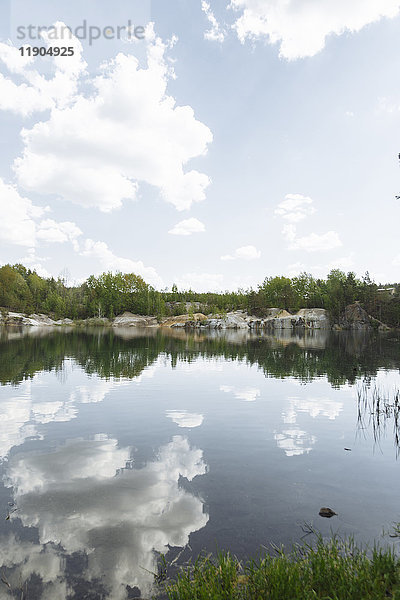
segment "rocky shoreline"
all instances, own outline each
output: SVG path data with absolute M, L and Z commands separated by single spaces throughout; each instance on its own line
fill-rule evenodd
M 67 318 L 55 320 L 45 314 L 34 314 L 26 315 L 16 312 L 2 310 L 0 314 L 0 325 L 15 326 L 47 327 L 66 326 L 99 326 L 124 328 L 131 327 L 146 327 L 177 328 L 203 330 L 250 330 L 254 332 L 260 331 L 299 330 L 373 330 L 386 331 L 390 328 L 369 316 L 358 302 L 346 307 L 343 314 L 337 322 L 331 320 L 328 313 L 325 309 L 318 308 L 300 309 L 296 314 L 291 314 L 285 310 L 278 308 L 269 308 L 263 318 L 249 315 L 244 311 L 235 311 L 220 315 L 206 315 L 202 313 L 191 313 L 163 318 L 159 322 L 155 316 L 136 315 L 129 312 L 125 312 L 111 320 L 106 318 L 92 318 L 76 321 Z

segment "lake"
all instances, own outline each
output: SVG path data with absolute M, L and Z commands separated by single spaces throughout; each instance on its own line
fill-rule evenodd
M 0 598 L 25 593 L 26 597 L 45 600 L 131 598 L 149 594 L 159 552 L 179 566 L 203 551 L 229 550 L 241 559 L 256 555 L 262 548 L 301 541 L 311 526 L 327 537 L 333 532 L 354 536 L 360 543 L 396 541 L 381 534 L 400 518 L 400 486 L 398 452 L 398 414 L 392 400 L 399 389 L 400 343 L 399 335 L 316 331 L 308 334 L 284 332 L 279 336 L 253 335 L 246 332 L 187 333 L 181 330 L 137 329 L 54 330 L 13 328 L 0 330 L 0 445 L 2 481 L 0 491 L 1 576 Z M 320 507 L 330 507 L 338 514 L 331 519 L 319 517 Z M 392 404 L 384 409 L 374 404 L 378 394 Z

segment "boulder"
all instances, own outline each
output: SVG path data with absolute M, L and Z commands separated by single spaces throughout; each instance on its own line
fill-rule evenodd
M 358 330 L 366 330 L 371 329 L 371 323 L 370 318 L 365 310 L 361 306 L 359 302 L 354 302 L 356 303 L 346 306 L 344 313 L 339 322 L 340 326 L 345 329 Z
M 191 323 L 191 326 L 198 326 L 201 322 L 206 320 L 208 318 L 204 314 L 200 313 L 195 313 L 193 314 L 185 314 L 166 318 L 162 320 L 161 325 L 163 327 L 175 328 L 189 326 L 189 323 Z
M 72 319 L 66 318 L 65 318 L 55 321 L 55 324 L 58 325 L 72 325 L 74 323 Z
M 251 329 L 284 330 L 297 328 L 312 329 L 329 329 L 330 325 L 329 318 L 326 310 L 317 308 L 306 309 L 302 309 L 293 315 L 285 310 L 274 308 L 268 309 L 267 316 L 262 319 L 255 317 L 247 317 L 248 324 Z
M 112 323 L 112 327 L 144 327 L 157 326 L 158 324 L 156 317 L 139 315 L 136 315 L 129 312 L 124 312 L 123 314 L 116 317 Z
M 200 325 L 204 327 L 211 329 L 249 329 L 249 318 L 241 311 L 235 311 L 233 312 L 229 312 L 225 315 L 216 315 L 208 318 Z
M 330 329 L 330 322 L 329 317 L 326 310 L 321 308 L 312 308 L 308 309 L 300 309 L 296 314 L 304 320 L 304 325 L 306 328 L 317 329 Z
M 32 314 L 27 318 L 32 321 L 32 325 L 39 325 L 52 326 L 56 324 L 56 322 L 47 315 L 43 314 Z
M 319 514 L 321 517 L 330 518 L 338 514 L 330 508 L 326 507 L 322 507 L 319 512 Z
M 55 321 L 46 315 L 42 314 L 31 314 L 30 316 L 26 316 L 21 313 L 10 311 L 7 315 L 4 322 L 8 325 L 13 325 L 36 326 L 51 326 L 55 325 Z
M 264 321 L 264 328 L 267 329 L 279 329 L 277 330 L 296 328 L 294 327 L 304 326 L 304 321 L 301 316 L 296 315 L 292 315 L 285 310 L 282 310 L 273 317 L 267 317 Z

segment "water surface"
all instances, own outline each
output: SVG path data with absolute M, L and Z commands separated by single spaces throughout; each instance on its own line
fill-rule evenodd
M 148 594 L 159 552 L 184 563 L 202 550 L 228 549 L 242 559 L 253 555 L 270 543 L 290 545 L 303 537 L 306 522 L 324 533 L 352 534 L 361 542 L 372 541 L 400 517 L 398 501 L 400 489 L 394 421 L 390 414 L 377 425 L 367 405 L 360 409 L 356 395 L 364 386 L 382 389 L 388 397 L 399 387 L 400 341 L 394 334 L 380 335 L 319 332 L 274 337 L 240 332 L 186 334 L 182 331 L 147 329 L 72 331 L 14 328 L 0 332 L 0 446 L 2 485 L 0 489 L 0 557 L 1 571 L 8 584 L 0 588 L 0 598 L 21 597 L 21 585 L 27 597 L 56 600 L 68 598 L 116 599 Z M 339 514 L 329 521 L 317 515 L 321 506 L 329 506 Z

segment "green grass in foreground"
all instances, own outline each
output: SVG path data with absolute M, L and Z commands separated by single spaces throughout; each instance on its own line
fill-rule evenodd
M 243 566 L 238 560 L 229 554 L 220 553 L 214 561 L 209 557 L 199 558 L 194 564 L 182 570 L 166 588 L 169 600 L 334 600 L 378 600 L 390 598 L 400 600 L 400 561 L 395 556 L 393 550 L 375 547 L 368 558 L 366 551 L 357 548 L 351 540 L 345 542 L 336 537 L 326 543 L 319 537 L 316 544 L 297 547 L 289 554 L 279 553 L 275 558 L 268 554 Z

